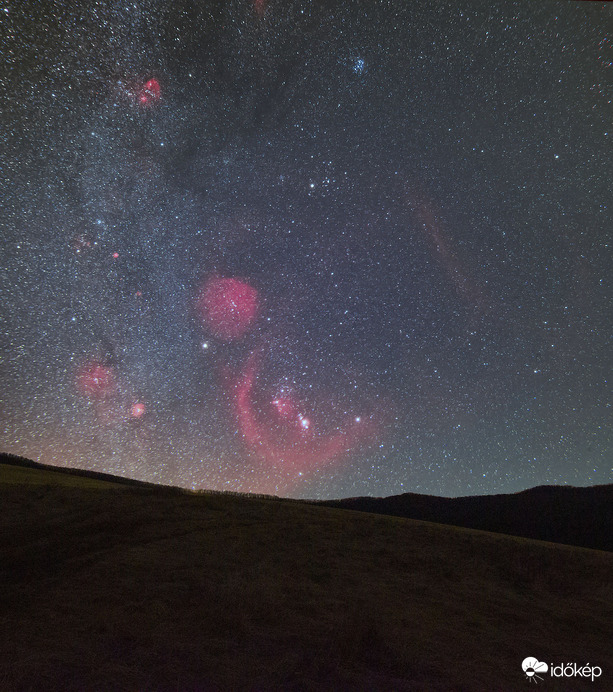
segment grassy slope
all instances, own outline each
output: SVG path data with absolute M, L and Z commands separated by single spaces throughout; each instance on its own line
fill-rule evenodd
M 58 470 L 36 469 L 32 469 L 19 466 L 11 466 L 0 464 L 0 483 L 14 485 L 58 485 L 79 488 L 107 489 L 114 488 L 118 489 L 124 486 L 117 483 L 64 473 Z
M 0 690 L 345 690 L 522 690 L 528 685 L 519 666 L 529 654 L 548 662 L 587 662 L 604 668 L 600 683 L 547 680 L 542 689 L 613 690 L 613 606 L 610 587 L 613 574 L 613 554 L 422 522 L 279 501 L 219 495 L 194 495 L 151 489 L 3 483 L 7 467 L 0 467 L 0 504 L 2 508 L 0 562 Z
M 362 511 L 447 524 L 460 527 L 476 529 L 600 550 L 613 551 L 613 484 L 586 487 L 558 486 L 541 486 L 522 491 L 517 493 L 449 498 L 410 493 L 382 498 L 369 497 L 351 498 L 316 502 L 325 506 Z

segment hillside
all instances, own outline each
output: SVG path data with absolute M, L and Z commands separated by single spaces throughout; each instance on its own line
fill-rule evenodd
M 613 554 L 419 521 L 354 512 L 284 500 L 180 492 L 171 489 L 113 484 L 91 486 L 92 479 L 61 481 L 62 472 L 20 468 L 21 482 L 15 482 L 15 466 L 0 465 L 1 530 L 0 535 L 0 642 L 0 688 L 4 690 L 146 690 L 150 691 L 259 690 L 523 690 L 529 683 L 520 666 L 527 655 L 552 663 L 571 662 L 601 666 L 604 674 L 597 680 L 545 680 L 543 690 L 610 690 L 613 686 L 613 599 L 610 586 L 613 575 Z
M 540 486 L 513 494 L 448 498 L 410 493 L 382 498 L 364 497 L 325 501 L 316 503 L 326 506 L 441 523 L 602 550 L 613 551 L 613 484 L 587 487 L 557 486 Z

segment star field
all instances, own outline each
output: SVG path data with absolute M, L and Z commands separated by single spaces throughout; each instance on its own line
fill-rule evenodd
M 613 482 L 610 381 L 613 80 L 612 6 L 596 2 L 318 2 L 269 0 L 74 2 L 13 2 L 1 7 L 2 197 L 2 449 L 42 461 L 184 486 L 316 498 L 420 492 L 452 496 L 516 491 L 544 483 L 585 485 Z

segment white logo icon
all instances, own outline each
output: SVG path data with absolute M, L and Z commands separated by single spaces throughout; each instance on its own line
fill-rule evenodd
M 538 659 L 531 657 L 526 657 L 522 663 L 522 668 L 530 682 L 536 682 L 543 679 L 538 673 L 546 674 L 548 670 L 548 665 L 543 662 L 539 662 Z

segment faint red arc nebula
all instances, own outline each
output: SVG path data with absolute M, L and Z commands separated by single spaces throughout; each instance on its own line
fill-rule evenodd
M 230 390 L 230 397 L 240 432 L 248 448 L 265 464 L 282 470 L 302 473 L 329 466 L 362 445 L 373 443 L 380 429 L 374 416 L 357 416 L 349 419 L 334 432 L 320 432 L 300 410 L 299 402 L 283 403 L 279 409 L 278 400 L 272 401 L 268 412 L 264 415 L 256 409 L 257 381 L 262 354 L 261 349 L 252 352 Z

